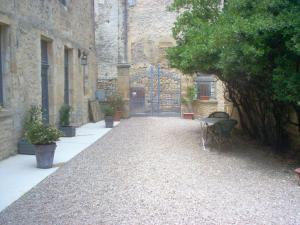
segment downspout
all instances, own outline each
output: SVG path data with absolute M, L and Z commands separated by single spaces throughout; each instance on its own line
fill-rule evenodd
M 128 63 L 128 4 L 127 0 L 123 0 L 125 1 L 124 8 L 125 8 L 124 11 L 124 62 L 127 63 Z

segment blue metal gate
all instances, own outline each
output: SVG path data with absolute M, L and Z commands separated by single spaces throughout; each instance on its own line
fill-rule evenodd
M 181 79 L 179 75 L 173 72 L 166 70 L 161 69 L 160 66 L 154 67 L 153 65 L 147 70 L 144 69 L 136 72 L 130 79 L 130 98 L 131 116 L 180 116 L 181 110 Z

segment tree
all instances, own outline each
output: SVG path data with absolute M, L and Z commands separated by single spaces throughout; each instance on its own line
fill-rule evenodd
M 261 140 L 265 143 L 280 148 L 284 145 L 286 136 L 285 129 L 288 119 L 287 110 L 290 105 L 298 112 L 298 120 L 300 121 L 300 11 L 300 2 L 296 0 L 225 0 L 224 9 L 220 8 L 220 0 L 174 0 L 169 10 L 177 10 L 181 12 L 173 28 L 173 35 L 177 42 L 177 46 L 169 49 L 168 56 L 171 66 L 177 68 L 186 73 L 203 72 L 216 74 L 225 84 L 227 88 L 227 95 L 239 112 L 242 127 L 252 136 Z

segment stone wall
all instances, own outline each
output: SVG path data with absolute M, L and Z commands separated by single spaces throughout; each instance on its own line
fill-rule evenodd
M 172 37 L 172 30 L 171 30 L 176 19 L 177 14 L 173 12 L 169 12 L 167 8 L 172 1 L 170 0 L 158 0 L 154 1 L 150 0 L 137 0 L 135 5 L 129 7 L 128 30 L 128 48 L 129 62 L 133 71 L 138 68 L 147 68 L 149 64 L 160 64 L 164 68 L 168 68 L 168 63 L 165 56 L 165 51 L 167 48 L 175 45 L 175 41 Z
M 95 0 L 95 10 L 96 32 L 96 41 L 98 72 L 98 78 L 117 78 L 117 65 L 121 63 L 126 63 L 127 59 L 126 49 L 127 35 L 127 24 L 126 20 L 127 8 L 126 6 L 127 0 Z
M 166 57 L 166 49 L 175 45 L 176 43 L 172 36 L 172 28 L 178 14 L 174 12 L 170 12 L 166 9 L 172 2 L 172 0 L 159 0 L 155 1 L 149 0 L 137 0 L 134 6 L 129 7 L 128 32 L 128 48 L 129 62 L 131 65 L 131 74 L 134 75 L 138 73 L 142 67 L 146 71 L 150 64 L 156 65 L 160 64 L 163 69 L 176 73 L 181 76 L 182 84 L 181 91 L 184 96 L 187 86 L 193 85 L 193 79 L 180 73 L 180 72 L 169 67 Z M 197 100 L 194 105 L 195 113 L 197 117 L 202 117 L 207 116 L 214 111 L 224 111 L 225 107 L 224 90 L 222 82 L 218 81 L 217 84 L 216 100 L 205 101 Z M 186 111 L 185 107 L 182 105 L 182 112 Z
M 151 65 L 160 65 L 162 70 L 168 71 L 176 74 L 181 77 L 183 94 L 186 89 L 184 85 L 189 79 L 177 70 L 170 68 L 166 56 L 166 49 L 176 45 L 176 41 L 172 38 L 172 28 L 178 14 L 175 12 L 169 12 L 167 8 L 171 4 L 173 0 L 141 0 L 131 1 L 134 3 L 127 6 L 127 0 L 97 0 L 95 5 L 96 17 L 96 40 L 98 59 L 98 72 L 99 82 L 102 83 L 101 79 L 109 79 L 117 77 L 117 65 L 124 62 L 130 64 L 130 76 L 134 78 L 137 74 L 145 77 L 144 83 L 149 83 L 146 78 L 149 74 L 147 71 Z M 196 111 L 199 116 L 205 116 L 213 111 L 224 111 L 225 104 L 223 96 L 222 83 L 217 85 L 219 92 L 216 101 L 202 102 L 198 101 L 196 105 Z M 119 81 L 119 85 L 123 91 L 122 85 Z M 129 85 L 124 83 L 123 85 Z
M 224 95 L 225 88 L 222 82 L 215 77 L 214 76 L 215 83 L 216 81 L 215 88 L 215 98 L 207 100 L 202 100 L 198 99 L 194 101 L 193 105 L 194 115 L 195 113 L 195 118 L 206 117 L 213 112 L 218 111 L 224 111 L 228 113 L 230 115 L 232 115 L 233 111 L 232 110 L 232 104 L 229 102 L 225 100 Z M 182 89 L 182 93 L 183 97 L 186 93 L 186 91 L 188 86 L 195 85 L 195 77 L 185 76 L 183 76 Z M 183 105 L 182 106 L 182 112 L 188 112 L 187 108 Z
M 24 117 L 31 105 L 41 105 L 41 39 L 48 41 L 49 61 L 49 104 L 50 124 L 58 124 L 58 112 L 64 100 L 64 51 L 67 47 L 69 52 L 70 103 L 73 108 L 72 123 L 78 125 L 88 122 L 88 103 L 89 99 L 94 99 L 94 92 L 96 88 L 96 55 L 95 51 L 94 14 L 94 5 L 92 0 L 84 1 L 77 1 L 67 0 L 67 6 L 62 5 L 59 0 L 54 0 L 48 1 L 42 0 L 38 1 L 34 0 L 0 0 L 0 26 L 2 31 L 2 42 L 6 43 L 1 51 L 1 56 L 4 62 L 3 68 L 4 74 L 4 91 L 5 97 L 4 106 L 0 111 L 0 121 L 1 131 L 5 128 L 6 132 L 0 133 L 0 159 L 4 158 L 12 154 L 16 153 L 16 143 L 22 134 L 23 122 Z M 81 57 L 83 53 L 87 54 L 89 64 L 85 66 L 81 65 Z M 12 139 L 6 139 L 9 135 Z

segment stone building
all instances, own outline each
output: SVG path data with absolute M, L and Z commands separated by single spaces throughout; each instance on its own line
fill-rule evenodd
M 166 57 L 166 49 L 175 45 L 176 43 L 172 36 L 172 28 L 178 13 L 168 11 L 167 7 L 171 4 L 172 0 L 96 0 L 96 43 L 98 55 L 98 76 L 99 80 L 98 84 L 105 82 L 106 77 L 118 78 L 118 65 L 129 64 L 130 68 L 129 72 L 130 76 L 128 80 L 129 86 L 123 82 L 119 88 L 130 90 L 124 96 L 129 100 L 131 108 L 131 115 L 141 114 L 152 115 L 163 113 L 179 114 L 187 109 L 181 105 L 181 96 L 185 94 L 186 87 L 192 85 L 196 85 L 198 90 L 197 99 L 194 106 L 194 110 L 197 116 L 205 116 L 214 111 L 224 111 L 226 107 L 225 101 L 223 96 L 224 90 L 221 82 L 217 80 L 215 76 L 211 75 L 206 75 L 202 78 L 191 80 L 189 76 L 185 76 L 178 71 L 169 67 Z M 101 89 L 103 85 L 98 85 Z
M 88 122 L 88 101 L 93 99 L 96 86 L 96 63 L 94 21 L 94 0 L 88 0 L 83 1 L 63 0 L 0 0 L 0 48 L 1 52 L 0 63 L 0 138 L 0 160 L 16 153 L 18 139 L 22 136 L 23 124 L 24 117 L 31 105 L 41 105 L 43 109 L 43 117 L 51 124 L 57 124 L 59 108 L 65 103 L 71 105 L 73 109 L 71 121 L 75 126 Z

